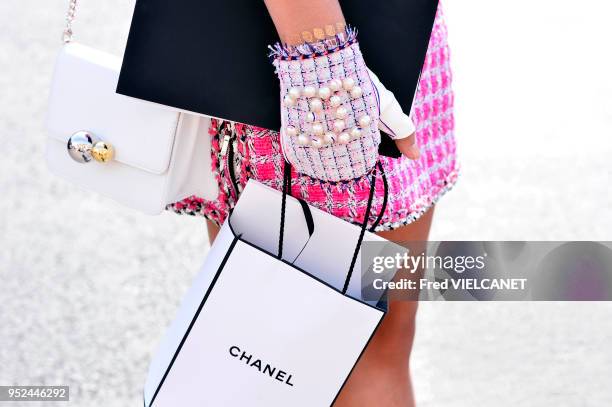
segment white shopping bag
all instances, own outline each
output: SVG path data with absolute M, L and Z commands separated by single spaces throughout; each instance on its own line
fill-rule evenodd
M 359 299 L 358 272 L 349 287 L 347 275 L 360 238 L 361 229 L 289 197 L 283 206 L 283 194 L 253 181 L 249 181 L 229 221 L 224 224 L 203 266 L 152 361 L 144 390 L 144 399 L 146 407 L 259 406 L 328 406 L 332 404 L 382 319 L 385 311 Z M 282 258 L 278 258 L 279 230 L 283 230 Z M 365 233 L 364 240 L 382 240 L 374 235 Z M 283 228 L 279 227 L 281 213 L 285 214 Z

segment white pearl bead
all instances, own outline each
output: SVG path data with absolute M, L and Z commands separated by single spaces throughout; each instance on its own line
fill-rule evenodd
M 350 132 L 351 137 L 354 139 L 356 139 L 360 137 L 361 135 L 361 130 L 357 127 L 353 127 Z
M 330 81 L 328 85 L 331 90 L 331 91 L 335 92 L 340 90 L 342 87 L 342 81 L 339 79 L 334 79 Z
M 345 78 L 342 83 L 344 90 L 349 91 L 355 86 L 355 80 L 352 78 Z
M 311 141 L 309 136 L 305 134 L 300 134 L 298 137 L 298 143 L 303 146 L 306 146 L 310 144 L 310 140 Z
M 318 90 L 318 94 L 321 99 L 326 100 L 330 97 L 332 92 L 331 91 L 329 87 L 322 87 Z
M 371 121 L 371 119 L 369 115 L 365 115 L 359 118 L 359 123 L 361 127 L 366 127 L 370 125 Z
M 338 137 L 338 142 L 341 144 L 348 144 L 350 141 L 350 135 L 346 132 L 342 132 Z
M 289 95 L 286 95 L 283 100 L 284 100 L 284 102 L 285 106 L 290 107 L 292 107 L 296 105 L 296 100 L 291 98 Z
M 330 98 L 330 105 L 333 107 L 337 107 L 341 105 L 342 101 L 341 97 L 335 95 Z
M 306 116 L 306 121 L 310 123 L 314 122 L 316 120 L 316 116 L 313 112 L 309 112 Z
M 363 95 L 363 91 L 361 87 L 359 86 L 355 86 L 350 92 L 351 97 L 355 99 L 358 98 L 359 98 Z
M 314 98 L 310 100 L 310 108 L 315 112 L 321 111 L 323 108 L 323 104 L 321 100 L 322 99 Z
M 335 114 L 336 118 L 341 119 L 343 119 L 347 117 L 348 115 L 348 109 L 345 107 L 342 106 L 337 108 Z
M 323 140 L 325 144 L 330 144 L 334 142 L 335 140 L 335 134 L 331 132 L 326 132 L 328 133 L 325 133 Z
M 305 88 L 304 86 L 303 92 L 304 96 L 310 98 L 315 96 L 317 91 L 316 92 L 316 88 L 313 86 L 306 86 Z
M 293 137 L 297 135 L 298 133 L 297 128 L 293 126 L 287 126 L 286 129 L 286 134 Z
M 324 146 L 323 140 L 321 138 L 317 137 L 312 137 L 311 142 L 313 147 L 318 148 L 320 148 Z
M 320 123 L 313 123 L 312 126 L 312 133 L 318 136 L 322 135 L 324 131 L 323 125 Z
M 299 98 L 301 94 L 301 92 L 299 88 L 291 87 L 288 92 L 288 96 L 294 100 Z
M 340 119 L 337 119 L 335 120 L 333 125 L 334 131 L 338 133 L 344 130 L 346 126 L 345 121 Z

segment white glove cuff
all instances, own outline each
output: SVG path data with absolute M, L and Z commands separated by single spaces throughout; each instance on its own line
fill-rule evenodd
M 392 139 L 396 140 L 406 138 L 414 133 L 416 129 L 414 124 L 410 117 L 405 114 L 397 101 L 393 97 L 393 101 L 381 112 L 379 120 L 379 128 L 389 134 Z

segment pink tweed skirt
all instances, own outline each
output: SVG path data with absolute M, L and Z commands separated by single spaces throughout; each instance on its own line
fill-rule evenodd
M 411 116 L 417 128 L 416 137 L 421 150 L 420 159 L 380 157 L 388 185 L 386 209 L 375 231 L 391 230 L 412 223 L 435 204 L 440 197 L 454 185 L 458 171 L 454 130 L 452 79 L 446 28 L 441 10 L 438 10 L 427 54 L 413 106 Z M 166 209 L 179 213 L 205 217 L 217 224 L 222 224 L 235 204 L 245 183 L 251 178 L 278 190 L 282 188 L 284 160 L 278 132 L 252 126 L 218 120 L 212 120 L 209 132 L 212 138 L 212 169 L 219 184 L 219 194 L 216 200 L 210 201 L 194 196 L 169 205 Z M 367 175 L 357 180 L 345 182 L 325 182 L 292 172 L 292 196 L 304 198 L 309 204 L 354 224 L 362 224 L 370 190 L 370 181 Z M 375 223 L 383 206 L 385 191 L 380 172 L 378 172 L 375 193 L 369 221 L 370 225 Z

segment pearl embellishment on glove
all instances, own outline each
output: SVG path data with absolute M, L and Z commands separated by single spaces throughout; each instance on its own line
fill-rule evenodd
M 297 135 L 298 131 L 297 131 L 296 127 L 292 126 L 287 126 L 286 129 L 286 134 L 293 137 Z
M 288 94 L 289 97 L 295 100 L 299 98 L 301 94 L 301 92 L 299 88 L 296 88 L 294 87 L 289 89 Z
M 303 90 L 303 95 L 306 97 L 310 98 L 316 96 L 317 91 L 315 87 L 313 86 L 305 86 Z
M 313 123 L 312 126 L 312 130 L 313 134 L 319 136 L 323 134 L 324 133 L 324 129 L 322 124 L 320 123 Z
M 370 116 L 366 115 L 363 116 L 359 118 L 359 123 L 361 127 L 366 127 L 371 124 L 371 120 Z
M 300 134 L 298 137 L 298 143 L 303 146 L 308 146 L 310 143 L 310 137 L 304 134 Z
M 336 118 L 341 119 L 345 119 L 348 115 L 349 113 L 347 108 L 341 106 L 337 108 L 335 114 Z
M 332 107 L 337 107 L 341 105 L 342 104 L 342 100 L 339 96 L 335 95 L 333 97 L 332 95 L 329 101 L 329 102 Z
M 323 110 L 323 105 L 322 100 L 317 98 L 314 98 L 310 100 L 310 108 L 313 110 L 311 111 L 317 112 Z
M 318 148 L 324 147 L 323 146 L 324 144 L 322 139 L 318 137 L 313 137 L 311 141 L 313 147 Z
M 330 144 L 334 142 L 335 140 L 335 134 L 331 132 L 327 132 L 326 134 L 325 132 L 324 138 L 323 140 L 325 144 Z
M 335 119 L 333 125 L 334 131 L 338 133 L 344 130 L 346 126 L 345 121 L 340 119 Z
M 323 87 L 318 90 L 318 94 L 321 99 L 326 100 L 331 96 L 332 92 L 329 87 Z
M 345 78 L 342 82 L 342 87 L 345 89 L 343 90 L 350 91 L 355 85 L 355 80 L 352 78 Z
M 331 90 L 331 91 L 335 92 L 341 90 L 342 86 L 343 85 L 341 80 L 339 79 L 334 79 L 330 81 L 328 85 Z
M 355 79 L 348 77 L 341 79 L 333 79 L 325 85 L 320 87 L 309 85 L 302 88 L 294 87 L 289 88 L 286 95 L 283 99 L 284 104 L 289 107 L 295 107 L 299 98 L 303 96 L 308 99 L 309 109 L 305 116 L 306 123 L 310 123 L 310 133 L 299 133 L 299 128 L 294 125 L 288 125 L 285 129 L 286 136 L 297 137 L 298 144 L 302 146 L 311 146 L 315 148 L 320 148 L 335 142 L 345 145 L 351 141 L 360 138 L 362 133 L 361 129 L 370 125 L 372 121 L 371 117 L 366 114 L 357 119 L 358 125 L 347 130 L 347 119 L 351 113 L 351 107 L 343 104 L 346 98 L 344 91 L 348 93 L 349 98 L 357 99 L 363 96 L 363 89 L 357 85 Z M 327 106 L 336 109 L 332 111 L 334 119 L 330 131 L 326 130 L 327 124 L 317 121 L 317 113 L 323 111 Z
M 338 142 L 341 144 L 348 144 L 350 141 L 350 135 L 346 132 L 342 132 L 338 137 Z

